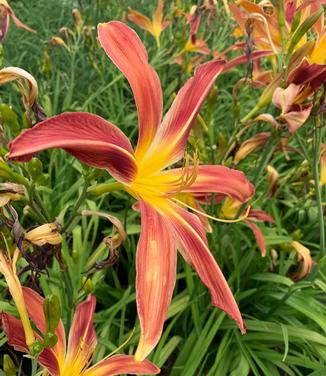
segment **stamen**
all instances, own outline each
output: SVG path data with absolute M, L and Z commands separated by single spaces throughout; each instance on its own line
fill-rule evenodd
M 243 221 L 248 218 L 251 207 L 250 204 L 247 208 L 244 214 L 241 216 L 235 219 L 224 219 L 211 216 L 206 213 L 196 209 L 189 205 L 173 197 L 172 196 L 172 200 L 181 205 L 202 216 L 204 216 L 209 219 L 219 222 L 226 223 L 235 223 Z

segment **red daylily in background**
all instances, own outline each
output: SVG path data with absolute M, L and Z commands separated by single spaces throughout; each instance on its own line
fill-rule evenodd
M 10 6 L 6 0 L 0 0 L 0 43 L 2 43 L 6 37 L 7 35 L 10 21 L 10 17 L 11 18 L 17 27 L 22 28 L 26 30 L 31 32 L 35 32 L 34 30 L 30 28 L 19 20 L 16 16 L 13 10 Z
M 137 262 L 136 299 L 141 328 L 141 336 L 135 357 L 140 361 L 150 353 L 160 339 L 168 306 L 171 300 L 176 278 L 176 248 L 196 270 L 200 278 L 210 291 L 213 304 L 226 312 L 237 322 L 243 333 L 245 325 L 233 295 L 221 271 L 209 250 L 204 228 L 197 215 L 186 210 L 180 195 L 184 192 L 197 194 L 217 192 L 245 203 L 253 194 L 254 189 L 243 173 L 223 166 L 190 166 L 188 161 L 183 168 L 163 170 L 182 159 L 190 130 L 197 115 L 216 78 L 223 71 L 224 61 L 214 60 L 198 67 L 194 75 L 178 93 L 170 109 L 162 120 L 162 93 L 158 75 L 148 62 L 146 50 L 136 33 L 122 22 L 110 22 L 98 26 L 99 39 L 108 56 L 127 78 L 134 93 L 139 118 L 139 135 L 137 148 L 134 152 L 128 139 L 117 127 L 98 116 L 87 113 L 65 113 L 48 119 L 25 131 L 10 143 L 10 160 L 26 161 L 39 151 L 51 148 L 62 148 L 87 165 L 105 169 L 120 182 L 122 187 L 139 201 L 137 205 L 141 213 L 142 228 L 137 251 Z
M 68 348 L 66 348 L 66 335 L 62 322 L 60 321 L 55 333 L 57 335 L 58 341 L 54 347 L 43 350 L 37 358 L 38 363 L 48 370 L 52 376 L 66 376 L 70 375 L 81 376 L 112 376 L 126 373 L 131 374 L 158 374 L 160 371 L 155 365 L 148 361 L 136 362 L 133 356 L 129 355 L 115 355 L 104 359 L 93 366 L 89 367 L 96 345 L 97 340 L 93 324 L 93 319 L 96 302 L 95 297 L 90 295 L 87 300 L 78 305 L 75 312 L 73 322 L 69 333 Z M 18 351 L 29 353 L 28 345 L 26 345 L 23 326 L 20 320 L 8 313 L 1 313 L 1 325 L 8 339 L 8 343 Z M 44 299 L 37 293 L 31 289 L 25 287 L 23 290 L 24 297 L 29 315 L 35 325 L 41 333 L 45 334 L 46 328 L 46 323 L 43 311 L 43 305 Z M 35 332 L 35 337 L 39 339 L 39 335 Z

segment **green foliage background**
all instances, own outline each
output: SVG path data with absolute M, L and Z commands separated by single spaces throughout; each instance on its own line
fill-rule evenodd
M 296 254 L 287 244 L 293 240 L 298 240 L 308 247 L 317 261 L 320 257 L 319 240 L 319 225 L 313 185 L 309 183 L 311 172 L 304 162 L 305 158 L 302 153 L 292 152 L 288 161 L 281 152 L 274 152 L 271 160 L 266 150 L 249 157 L 238 166 L 251 179 L 256 179 L 255 206 L 268 212 L 277 220 L 275 225 L 262 225 L 268 250 L 266 258 L 262 258 L 252 234 L 246 225 L 213 223 L 213 233 L 209 235 L 210 248 L 228 280 L 247 323 L 248 333 L 242 337 L 234 323 L 219 310 L 212 307 L 208 293 L 193 270 L 179 257 L 177 283 L 162 338 L 149 359 L 162 368 L 162 375 L 181 376 L 203 375 L 207 376 L 286 375 L 300 375 L 321 376 L 326 374 L 326 319 L 325 296 L 326 286 L 325 269 L 321 263 L 315 265 L 311 274 L 306 279 L 294 282 L 290 277 L 297 268 Z M 36 77 L 40 90 L 40 102 L 48 116 L 67 111 L 88 111 L 102 116 L 120 127 L 135 144 L 137 135 L 137 116 L 130 87 L 96 42 L 96 23 L 120 19 L 128 5 L 150 16 L 156 5 L 151 1 L 79 1 L 31 0 L 27 2 L 12 1 L 11 5 L 21 20 L 36 30 L 38 34 L 30 34 L 11 25 L 8 37 L 3 45 L 3 66 L 17 66 L 25 69 Z M 140 334 L 135 301 L 135 253 L 140 230 L 139 215 L 131 209 L 132 200 L 123 193 L 116 192 L 97 199 L 87 196 L 80 209 L 101 210 L 116 215 L 124 224 L 129 236 L 120 251 L 118 261 L 112 266 L 90 275 L 97 302 L 95 321 L 98 343 L 94 361 L 99 360 L 122 344 L 131 336 L 122 351 L 133 353 Z M 44 294 L 55 293 L 61 297 L 65 327 L 69 328 L 74 308 L 86 295 L 82 277 L 87 275 L 93 259 L 99 262 L 107 257 L 108 251 L 101 240 L 111 232 L 111 225 L 97 217 L 77 217 L 70 225 L 61 250 L 69 272 L 63 272 L 56 260 L 48 271 L 49 275 L 42 274 L 39 281 Z M 85 185 L 85 177 L 91 171 L 60 150 L 51 150 L 40 155 L 45 174 L 49 174 L 48 184 L 35 184 L 46 206 L 48 219 L 56 218 L 64 225 Z M 233 107 L 232 92 L 234 84 L 247 73 L 247 66 L 243 66 L 217 79 L 218 96 L 201 153 L 203 163 L 221 163 L 223 159 L 223 140 L 232 140 L 238 126 L 236 122 L 238 108 Z M 177 65 L 171 63 L 171 57 L 179 49 L 187 36 L 187 26 L 184 20 L 175 20 L 162 35 L 162 48 L 157 50 L 154 38 L 135 27 L 148 50 L 151 62 L 158 71 L 163 87 L 165 110 L 171 103 L 173 95 L 188 77 Z M 221 5 L 211 26 L 202 21 L 201 32 L 212 49 L 221 51 L 234 42 L 231 35 L 230 21 Z M 58 30 L 65 26 L 75 31 L 71 11 L 73 7 L 80 7 L 86 26 L 90 26 L 90 37 L 86 39 L 76 33 L 69 52 L 61 46 L 51 47 L 49 41 L 52 35 L 64 36 Z M 19 94 L 13 85 L 0 87 L 0 101 L 12 105 L 20 120 L 23 111 Z M 278 194 L 267 200 L 268 181 L 263 159 L 268 160 L 280 173 Z M 253 107 L 259 91 L 244 87 L 240 94 L 241 114 L 245 114 Z M 25 229 L 35 224 L 28 215 L 23 214 L 21 204 L 14 204 Z M 310 123 L 299 131 L 299 141 L 308 139 L 313 131 Z M 4 293 L 0 303 L 0 309 L 14 311 L 8 304 L 4 281 L 0 281 Z M 265 129 L 266 125 L 261 124 L 247 133 L 245 139 Z M 9 350 L 3 332 L 0 337 L 2 355 Z M 277 265 L 273 265 L 270 251 L 273 247 L 278 253 Z M 29 361 L 24 360 L 21 372 L 27 375 L 30 369 Z M 108 181 L 109 176 L 100 171 L 97 181 Z M 210 213 L 218 216 L 219 208 L 212 207 Z M 183 1 L 184 7 L 189 10 L 190 1 Z M 296 138 L 291 144 L 295 149 L 299 146 Z M 207 112 L 206 104 L 201 113 L 204 119 Z M 45 50 L 49 55 L 49 64 L 44 59 Z M 6 130 L 8 139 L 16 135 Z M 308 143 L 305 152 L 313 153 Z M 22 280 L 30 284 L 27 274 Z M 170 5 L 167 1 L 165 8 L 167 13 Z M 279 135 L 274 135 L 275 144 Z

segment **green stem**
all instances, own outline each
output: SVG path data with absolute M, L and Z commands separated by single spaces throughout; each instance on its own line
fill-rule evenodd
M 120 190 L 124 190 L 123 184 L 119 182 L 115 182 L 111 183 L 108 183 L 100 184 L 88 188 L 87 193 L 94 196 L 99 196 L 107 193 L 111 193 L 113 191 Z
M 241 123 L 244 123 L 251 119 L 259 110 L 260 108 L 257 106 L 255 106 L 249 113 L 240 120 Z
M 314 180 L 316 194 L 316 198 L 318 211 L 319 221 L 320 243 L 320 257 L 325 256 L 325 227 L 323 210 L 322 201 L 322 195 L 320 182 L 319 169 L 320 161 L 321 139 L 321 134 L 322 130 L 317 127 L 315 122 L 315 128 L 313 140 L 314 150 L 313 165 L 312 165 Z
M 88 186 L 89 188 L 89 183 L 87 179 L 85 179 L 83 188 L 82 192 L 79 197 L 72 211 L 72 213 L 70 217 L 67 221 L 63 227 L 62 232 L 63 233 L 69 230 L 69 228 L 73 222 L 77 215 L 77 212 L 80 207 L 86 198 L 87 194 Z

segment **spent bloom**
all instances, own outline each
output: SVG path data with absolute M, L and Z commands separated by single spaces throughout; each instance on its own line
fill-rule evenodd
M 253 195 L 254 189 L 243 173 L 223 166 L 211 165 L 200 165 L 196 156 L 192 160 L 188 154 L 182 168 L 165 169 L 182 159 L 190 131 L 204 101 L 224 65 L 222 60 L 213 60 L 198 67 L 193 75 L 179 91 L 170 109 L 162 119 L 162 91 L 158 75 L 148 62 L 146 50 L 136 33 L 123 23 L 114 21 L 98 26 L 99 40 L 108 56 L 127 78 L 133 91 L 138 113 L 139 131 L 137 148 L 133 150 L 129 140 L 116 126 L 100 117 L 89 113 L 66 113 L 52 117 L 23 132 L 10 145 L 9 159 L 26 162 L 37 152 L 51 148 L 61 148 L 88 165 L 106 170 L 120 182 L 119 186 L 133 196 L 137 201 L 133 208 L 140 211 L 142 228 L 137 250 L 136 265 L 136 297 L 141 329 L 141 337 L 135 356 L 137 360 L 143 360 L 152 350 L 160 339 L 167 310 L 172 297 L 176 276 L 177 248 L 189 264 L 194 267 L 200 278 L 210 291 L 213 305 L 222 309 L 230 315 L 244 332 L 245 325 L 233 295 L 218 265 L 209 250 L 204 227 L 200 218 L 204 213 L 184 201 L 189 194 L 208 196 L 217 193 L 225 197 L 231 197 L 243 203 Z M 118 184 L 106 185 L 108 191 Z
M 90 367 L 90 365 L 97 341 L 96 335 L 93 324 L 93 319 L 96 301 L 94 296 L 90 295 L 86 300 L 77 306 L 69 333 L 68 346 L 66 346 L 66 335 L 62 321 L 60 320 L 55 333 L 58 342 L 51 348 L 46 348 L 41 352 L 37 358 L 38 363 L 42 366 L 53 376 L 104 376 L 117 375 L 126 373 L 131 374 L 155 374 L 159 373 L 159 369 L 149 361 L 136 362 L 133 356 L 129 355 L 120 355 L 110 356 L 105 358 L 96 364 Z M 26 343 L 23 326 L 20 320 L 8 313 L 1 313 L 1 320 L 2 327 L 8 339 L 8 343 L 18 351 L 28 353 L 29 349 Z M 22 289 L 29 316 L 39 331 L 43 336 L 46 332 L 47 325 L 44 313 L 44 298 L 30 288 L 23 287 Z M 35 337 L 40 340 L 39 334 L 34 332 Z

